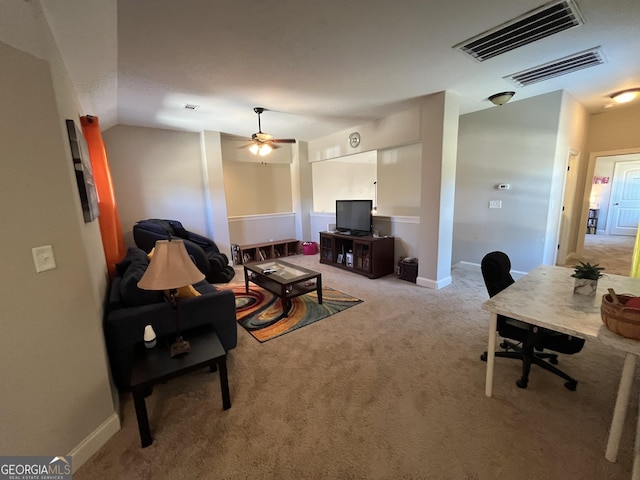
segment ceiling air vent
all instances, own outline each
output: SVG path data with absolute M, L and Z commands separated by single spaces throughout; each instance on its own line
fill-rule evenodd
M 504 78 L 517 86 L 521 87 L 580 70 L 605 63 L 600 47 L 584 51 L 523 71 L 505 77 Z
M 453 47 L 472 57 L 480 62 L 562 31 L 584 24 L 582 17 L 575 3 L 571 0 L 563 0 L 549 3 L 524 15 L 481 34 Z
M 183 108 L 186 110 L 194 111 L 198 110 L 199 106 L 200 105 L 192 104 L 185 104 Z

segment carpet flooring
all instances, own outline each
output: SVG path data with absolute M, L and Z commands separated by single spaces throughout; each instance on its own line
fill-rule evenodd
M 605 269 L 603 273 L 609 273 L 627 276 L 630 275 L 635 237 L 631 236 L 607 235 L 598 234 L 596 235 L 585 235 L 584 252 L 580 259 L 584 261 L 591 261 L 591 263 L 596 263 L 600 262 Z M 573 262 L 572 265 L 578 262 Z
M 232 289 L 236 298 L 237 322 L 259 342 L 265 342 L 323 319 L 361 303 L 361 300 L 326 286 L 322 288 L 323 303 L 319 305 L 317 292 L 312 292 L 292 299 L 292 305 L 288 316 L 284 317 L 281 300 L 275 295 L 251 283 L 247 294 L 244 282 L 229 284 L 226 288 Z
M 637 377 L 633 385 L 616 464 L 606 461 L 604 454 L 624 356 L 590 340 L 579 354 L 559 357 L 560 366 L 580 380 L 575 393 L 564 388 L 562 379 L 534 367 L 526 391 L 514 385 L 521 372 L 517 362 L 506 359 L 496 360 L 493 398 L 484 396 L 486 364 L 479 359 L 487 344 L 488 315 L 480 306 L 488 297 L 478 268 L 457 266 L 452 269 L 453 284 L 439 290 L 426 289 L 391 275 L 374 280 L 318 263 L 318 256 L 297 256 L 287 260 L 321 272 L 326 284 L 363 300 L 359 305 L 274 341 L 259 343 L 240 327 L 238 346 L 227 355 L 232 408 L 223 412 L 217 375 L 204 369 L 157 386 L 146 401 L 154 444 L 142 450 L 131 395 L 121 395 L 118 409 L 123 427 L 74 474 L 74 480 L 117 479 L 334 479 L 491 480 L 508 477 L 523 480 L 630 480 L 639 392 Z M 599 258 L 588 253 L 587 259 L 601 263 L 614 274 L 604 246 Z

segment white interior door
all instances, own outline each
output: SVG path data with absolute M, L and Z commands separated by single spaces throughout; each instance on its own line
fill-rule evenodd
M 640 220 L 640 161 L 634 161 L 630 162 L 617 162 L 615 165 L 609 210 L 608 233 L 614 235 L 626 235 L 633 236 L 637 235 L 638 223 Z

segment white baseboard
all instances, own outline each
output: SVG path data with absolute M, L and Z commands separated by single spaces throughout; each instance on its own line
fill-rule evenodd
M 72 456 L 72 467 L 74 473 L 79 468 L 109 440 L 116 433 L 120 430 L 121 426 L 119 417 L 115 412 L 108 417 L 106 421 L 79 443 L 68 455 Z
M 475 270 L 479 272 L 482 270 L 480 264 L 470 262 L 462 261 L 454 265 L 454 267 L 459 267 L 471 270 Z M 515 270 L 511 270 L 510 273 L 516 280 L 522 277 L 528 273 L 526 272 Z
M 445 287 L 451 284 L 452 280 L 451 276 L 442 279 L 438 281 L 436 281 L 422 277 L 417 277 L 416 284 L 420 286 L 437 290 Z
M 480 264 L 470 262 L 462 261 L 454 265 L 454 267 L 464 268 L 470 270 L 472 270 L 480 272 L 481 270 Z

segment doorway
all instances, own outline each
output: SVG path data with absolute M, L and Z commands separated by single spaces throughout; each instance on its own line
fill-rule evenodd
M 617 155 L 604 155 L 596 157 L 594 172 L 589 197 L 589 209 L 596 212 L 597 220 L 597 226 L 593 233 L 602 234 L 636 236 L 640 216 L 640 153 Z
M 609 204 L 609 221 L 607 222 L 606 233 L 612 235 L 619 235 L 636 236 L 638 228 L 638 222 L 640 219 L 640 161 L 623 161 L 615 163 L 614 173 Z
M 585 220 L 583 235 L 583 244 L 579 250 L 583 253 L 579 257 L 586 258 L 592 256 L 600 257 L 594 251 L 609 251 L 616 254 L 611 256 L 606 263 L 612 263 L 612 258 L 618 258 L 623 263 L 614 267 L 609 273 L 618 273 L 624 275 L 629 275 L 626 261 L 630 265 L 634 247 L 636 234 L 640 215 L 630 220 L 622 218 L 616 219 L 615 215 L 619 215 L 613 207 L 620 207 L 612 203 L 619 202 L 620 195 L 633 197 L 635 193 L 625 194 L 624 177 L 627 171 L 627 189 L 634 190 L 634 182 L 640 183 L 640 171 L 632 172 L 640 166 L 640 152 L 627 150 L 618 154 L 617 152 L 608 152 L 592 156 L 593 167 L 593 176 L 588 183 L 583 211 L 583 218 L 588 218 L 588 209 L 597 209 L 598 218 L 597 227 L 594 234 L 587 233 L 587 220 Z M 613 229 L 615 233 L 611 234 L 611 228 L 616 222 L 623 225 L 627 224 L 630 229 L 624 230 Z M 623 193 L 613 193 L 614 185 L 616 189 L 621 189 Z M 626 169 L 627 164 L 632 167 Z
M 574 214 L 574 203 L 577 179 L 577 171 L 576 164 L 579 157 L 579 152 L 571 150 L 568 156 L 565 177 L 563 198 L 558 239 L 558 245 L 556 257 L 556 264 L 564 264 L 570 257 L 568 250 L 570 244 L 571 226 L 571 219 Z

